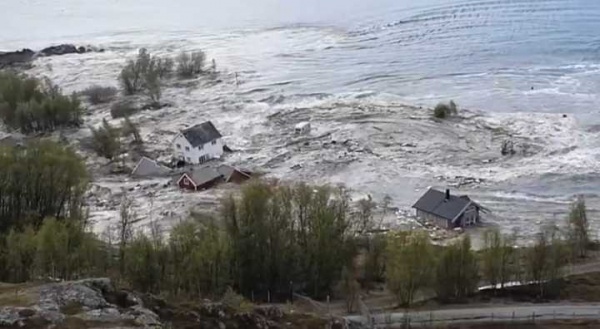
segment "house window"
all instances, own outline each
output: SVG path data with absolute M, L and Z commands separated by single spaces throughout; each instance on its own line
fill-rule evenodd
M 187 145 L 185 148 L 186 151 L 190 151 L 190 149 Z
M 177 149 L 180 149 L 181 147 L 181 145 L 180 144 L 176 144 Z
M 213 145 L 217 144 L 216 143 L 216 140 L 214 140 L 210 143 Z
M 188 163 L 192 161 L 191 160 L 190 157 L 186 157 L 186 160 Z
M 197 148 L 200 150 L 203 150 L 203 145 L 201 145 Z

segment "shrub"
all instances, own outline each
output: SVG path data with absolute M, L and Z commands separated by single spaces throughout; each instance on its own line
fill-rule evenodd
M 455 101 L 450 101 L 448 104 L 444 103 L 438 103 L 434 109 L 434 117 L 442 119 L 444 119 L 453 115 L 456 115 L 458 111 L 457 106 L 454 102 Z
M 111 108 L 111 114 L 112 118 L 121 118 L 130 116 L 138 112 L 139 110 L 138 108 L 134 106 L 131 102 L 125 101 L 124 101 L 113 104 Z
M 190 54 L 183 52 L 177 57 L 177 73 L 180 78 L 191 78 L 202 73 L 203 73 L 206 57 L 205 53 L 201 51 L 197 51 Z
M 253 309 L 253 305 L 248 301 L 241 295 L 237 294 L 231 287 L 228 287 L 221 299 L 221 303 L 227 307 L 233 310 L 237 313 L 245 313 L 250 311 Z
M 161 79 L 169 78 L 173 72 L 174 63 L 173 59 L 172 59 L 168 57 L 166 58 L 157 58 L 155 63 L 155 72 L 159 75 L 157 76 Z
M 0 117 L 4 123 L 11 128 L 20 130 L 24 133 L 46 132 L 65 127 L 76 127 L 80 125 L 82 109 L 79 101 L 74 95 L 70 96 L 63 95 L 60 89 L 47 79 L 41 80 L 10 73 L 0 73 Z
M 102 126 L 96 129 L 91 127 L 93 142 L 92 146 L 97 155 L 104 157 L 110 160 L 114 159 L 118 155 L 121 148 L 120 141 L 120 134 L 117 128 L 115 128 L 111 125 L 105 120 L 103 120 Z
M 112 87 L 103 87 L 98 85 L 94 85 L 80 92 L 83 95 L 87 97 L 91 104 L 95 105 L 105 103 L 112 101 L 118 92 L 116 88 Z

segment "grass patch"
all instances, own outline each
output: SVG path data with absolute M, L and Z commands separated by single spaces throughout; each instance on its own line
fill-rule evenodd
M 567 277 L 563 280 L 563 287 L 560 293 L 560 299 L 575 301 L 596 302 L 600 301 L 600 273 L 589 273 L 587 274 L 575 275 Z
M 29 289 L 33 287 L 33 284 L 10 284 L 0 283 L 0 306 L 13 306 L 22 307 L 31 306 L 35 297 Z
M 83 308 L 81 304 L 79 302 L 73 301 L 69 301 L 68 303 L 60 308 L 61 313 L 65 314 L 66 315 L 73 315 L 78 314 L 83 312 Z
M 7 295 L 0 296 L 0 307 L 5 306 L 24 307 L 29 306 L 32 304 L 30 300 L 27 296 L 21 294 L 17 295 L 13 295 L 5 294 Z

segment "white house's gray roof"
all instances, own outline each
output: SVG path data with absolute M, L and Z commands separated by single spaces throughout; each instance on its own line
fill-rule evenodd
M 222 136 L 210 120 L 200 124 L 198 124 L 182 131 L 183 135 L 193 147 L 197 147 L 205 144 L 222 137 Z
M 132 175 L 140 177 L 149 176 L 158 176 L 167 174 L 170 171 L 169 168 L 163 166 L 157 163 L 157 162 L 146 157 L 142 157 L 132 172 Z

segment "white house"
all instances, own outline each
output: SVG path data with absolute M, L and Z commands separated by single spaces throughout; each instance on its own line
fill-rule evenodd
M 174 139 L 173 143 L 174 157 L 191 164 L 201 164 L 216 158 L 220 158 L 224 152 L 223 147 L 222 136 L 212 122 L 208 121 L 183 130 Z

